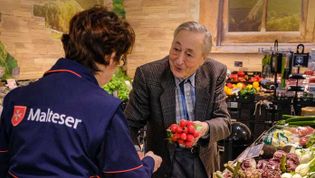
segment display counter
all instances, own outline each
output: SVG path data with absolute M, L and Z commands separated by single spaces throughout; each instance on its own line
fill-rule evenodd
M 315 128 L 308 126 L 275 125 L 265 131 L 251 144 L 233 161 L 230 161 L 224 164 L 225 169 L 222 172 L 218 171 L 214 173 L 213 177 L 217 178 L 222 177 L 227 177 L 268 178 L 274 177 L 289 178 L 293 178 L 303 177 L 307 178 L 315 176 Z M 314 121 L 313 116 L 308 121 Z M 299 123 L 305 123 L 304 121 Z

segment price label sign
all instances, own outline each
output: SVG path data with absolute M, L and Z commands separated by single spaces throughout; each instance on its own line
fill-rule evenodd
M 300 66 L 307 67 L 308 65 L 309 53 L 295 53 L 294 56 L 293 62 L 293 66 Z
M 242 162 L 244 160 L 252 158 L 257 157 L 263 153 L 263 147 L 264 143 L 262 143 L 257 145 L 251 146 L 245 149 L 237 159 L 238 161 Z

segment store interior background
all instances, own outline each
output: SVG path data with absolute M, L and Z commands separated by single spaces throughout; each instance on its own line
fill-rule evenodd
M 266 6 L 262 7 L 263 2 L 270 2 L 270 0 L 148 0 L 25 0 L 0 0 L 0 41 L 8 52 L 16 59 L 19 69 L 19 75 L 12 76 L 17 80 L 35 80 L 41 77 L 59 58 L 64 56 L 60 37 L 62 33 L 66 32 L 68 21 L 76 10 L 91 7 L 97 4 L 103 4 L 112 10 L 114 1 L 123 1 L 126 18 L 133 27 L 136 34 L 136 42 L 132 52 L 128 57 L 126 69 L 128 76 L 132 78 L 137 67 L 143 64 L 163 58 L 168 54 L 173 37 L 173 32 L 178 25 L 186 21 L 199 21 L 207 26 L 212 35 L 212 51 L 209 56 L 227 65 L 229 71 L 237 71 L 242 70 L 256 72 L 262 72 L 262 60 L 264 56 L 274 45 L 274 41 L 278 39 L 280 52 L 290 50 L 295 52 L 297 45 L 302 43 L 305 47 L 305 52 L 310 52 L 314 65 L 312 70 L 315 70 L 315 0 L 276 0 L 280 4 L 296 3 L 300 6 L 280 10 L 290 16 L 297 14 L 299 23 L 296 31 L 269 31 L 261 28 L 257 31 L 229 32 L 229 22 L 228 11 L 230 2 L 234 2 L 234 16 L 238 17 L 237 8 L 242 12 L 242 2 L 246 1 L 256 5 L 251 8 L 255 10 L 255 6 L 260 7 L 260 14 L 262 19 L 267 18 L 268 14 Z M 253 117 L 254 103 L 246 101 L 239 106 L 234 118 L 241 122 L 246 124 L 257 138 L 268 126 L 265 121 L 270 113 L 262 116 L 263 121 L 250 121 Z M 38 15 L 36 8 L 41 7 L 54 6 L 57 5 L 69 13 L 59 20 L 59 26 L 50 26 L 43 16 Z M 234 157 L 248 145 L 235 146 L 225 155 L 227 160 Z M 60 12 L 56 11 L 48 15 L 52 18 L 60 18 Z M 287 101 L 283 101 L 283 108 L 287 107 Z M 259 10 L 254 15 L 259 16 Z M 228 103 L 234 102 L 234 97 Z M 241 67 L 236 65 L 242 63 Z M 231 150 L 236 151 L 231 154 Z
M 208 26 L 213 36 L 213 48 L 211 57 L 227 65 L 231 71 L 241 69 L 233 64 L 237 61 L 241 61 L 243 65 L 243 69 L 250 71 L 261 71 L 261 60 L 264 54 L 259 52 L 259 48 L 268 49 L 273 46 L 273 41 L 277 39 L 270 37 L 270 33 L 265 33 L 269 38 L 253 36 L 246 37 L 247 33 L 235 34 L 242 38 L 251 40 L 247 42 L 239 39 L 229 40 L 226 26 L 227 22 L 226 17 L 227 0 L 183 0 L 179 1 L 175 0 L 125 0 L 124 5 L 127 20 L 133 25 L 136 35 L 136 43 L 132 53 L 128 58 L 127 72 L 130 77 L 133 77 L 136 67 L 142 64 L 162 58 L 168 54 L 175 28 L 182 22 L 192 20 L 199 21 Z M 54 0 L 0 0 L 0 41 L 5 45 L 6 49 L 17 61 L 20 69 L 20 73 L 16 78 L 20 80 L 29 79 L 37 79 L 54 64 L 56 60 L 64 55 L 61 43 L 57 36 L 61 33 L 46 26 L 44 17 L 34 16 L 33 11 L 34 5 L 43 5 L 50 2 L 59 2 Z M 290 49 L 295 50 L 297 44 L 304 43 L 307 52 L 315 47 L 314 43 L 315 9 L 315 1 L 307 1 L 303 0 L 303 6 L 302 10 L 304 18 L 300 31 L 296 33 L 289 38 L 277 34 L 280 49 Z M 111 8 L 113 3 L 112 0 L 94 0 L 87 1 L 81 0 L 72 0 L 75 5 L 78 2 L 87 6 L 96 3 L 102 3 Z M 60 3 L 65 1 L 59 0 Z

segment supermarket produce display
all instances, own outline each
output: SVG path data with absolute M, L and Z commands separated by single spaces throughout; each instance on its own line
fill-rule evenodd
M 222 171 L 216 171 L 212 176 L 216 178 L 227 178 L 229 177 L 238 178 L 308 178 L 315 177 L 315 130 L 313 127 L 305 125 L 307 122 L 303 119 L 315 121 L 313 117 L 307 117 L 303 116 L 295 117 L 286 115 L 284 118 L 293 120 L 298 118 L 302 120 L 294 121 L 301 124 L 295 126 L 286 124 L 282 125 L 277 124 L 275 125 L 265 132 L 239 155 L 234 161 L 230 161 L 224 164 L 225 169 Z M 280 124 L 284 123 L 282 120 Z

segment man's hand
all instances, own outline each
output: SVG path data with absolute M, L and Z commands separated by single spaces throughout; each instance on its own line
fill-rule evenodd
M 209 126 L 207 122 L 193 121 L 194 125 L 198 126 L 196 127 L 201 127 L 197 129 L 199 130 L 197 130 L 199 134 L 199 136 L 195 138 L 195 143 L 194 141 L 193 145 L 197 145 L 196 144 L 200 138 L 207 135 L 209 131 Z
M 155 165 L 154 163 L 154 168 L 153 172 L 155 172 L 160 166 L 162 162 L 162 158 L 160 156 L 156 155 L 151 151 L 148 152 L 144 155 L 145 157 L 148 156 L 152 157 L 154 159 Z

